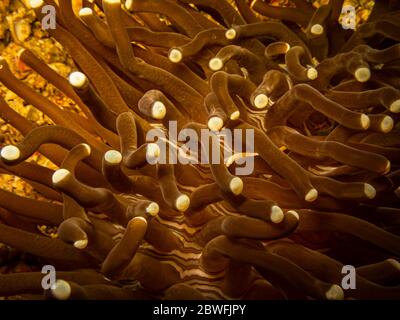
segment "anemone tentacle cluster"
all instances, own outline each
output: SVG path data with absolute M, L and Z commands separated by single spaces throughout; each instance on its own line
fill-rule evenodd
M 74 101 L 83 114 L 73 116 L 15 77 L 4 59 L 0 59 L 0 81 L 10 90 L 48 116 L 55 125 L 37 126 L 16 112 L 0 96 L 0 116 L 23 134 L 24 139 L 16 145 L 2 146 L 0 153 L 2 170 L 30 182 L 47 201 L 32 200 L 0 189 L 0 242 L 39 257 L 57 269 L 57 282 L 51 289 L 43 291 L 41 284 L 43 274 L 34 272 L 0 275 L 0 296 L 14 296 L 62 299 L 400 299 L 400 136 L 398 123 L 400 111 L 400 6 L 398 1 L 377 0 L 367 22 L 353 30 L 343 27 L 339 21 L 344 0 L 332 0 L 318 7 L 305 0 L 290 0 L 284 8 L 261 1 L 234 0 L 83 0 L 79 13 L 74 11 L 70 0 L 31 0 L 30 4 L 40 22 L 45 16 L 44 5 L 55 6 L 57 27 L 46 31 L 69 52 L 77 67 L 66 80 L 27 49 L 19 51 L 19 59 Z M 146 141 L 146 135 L 153 127 L 166 128 L 173 119 L 180 129 L 249 129 L 254 131 L 254 153 L 241 155 L 231 161 L 207 165 L 147 163 L 149 158 L 156 158 L 163 152 L 157 144 Z M 357 287 L 349 291 L 342 287 L 343 265 L 355 266 Z M 236 159 L 252 157 L 255 164 L 253 173 L 247 176 L 235 176 Z M 37 150 L 59 167 L 55 170 L 27 161 Z M 57 226 L 57 239 L 36 233 L 32 226 L 38 224 Z

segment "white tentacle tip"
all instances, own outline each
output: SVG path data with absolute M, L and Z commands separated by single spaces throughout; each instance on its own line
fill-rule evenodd
M 124 5 L 127 10 L 130 10 L 132 8 L 133 4 L 133 0 L 126 0 Z
M 122 155 L 119 151 L 115 150 L 108 150 L 104 155 L 104 159 L 107 163 L 115 165 L 120 164 L 122 160 Z
M 395 101 L 390 105 L 390 111 L 393 113 L 399 113 L 400 111 L 400 99 Z
M 93 10 L 91 8 L 87 7 L 84 7 L 80 9 L 78 14 L 79 14 L 80 17 L 84 16 L 88 16 L 93 14 Z
M 59 183 L 69 176 L 70 176 L 71 172 L 66 169 L 59 169 L 54 172 L 52 176 L 52 182 L 53 184 L 57 184 Z
M 146 151 L 146 155 L 147 159 L 154 159 L 159 157 L 160 153 L 160 149 L 158 145 L 154 143 L 149 143 L 147 146 Z
M 217 71 L 222 69 L 224 65 L 223 61 L 219 58 L 212 58 L 209 62 L 209 68 L 213 71 Z
M 152 106 L 151 114 L 152 118 L 159 120 L 164 119 L 165 116 L 167 111 L 165 106 L 163 102 L 159 101 L 155 101 Z
M 315 201 L 318 197 L 318 192 L 317 190 L 313 188 L 314 189 L 312 189 L 306 194 L 304 199 L 306 200 L 304 201 L 311 202 Z
M 343 300 L 344 298 L 344 293 L 341 287 L 337 285 L 332 285 L 329 290 L 325 293 L 327 299 L 330 300 Z
M 387 263 L 388 262 L 393 265 L 396 269 L 400 271 L 400 262 L 392 258 L 388 258 L 390 259 L 387 259 Z
M 182 52 L 178 49 L 174 48 L 170 50 L 168 57 L 171 62 L 175 63 L 179 63 L 183 58 Z
M 390 172 L 391 168 L 391 162 L 389 161 L 387 161 L 387 164 L 383 173 L 386 174 Z
M 9 161 L 14 161 L 19 159 L 21 155 L 20 151 L 18 147 L 11 145 L 9 145 L 2 148 L 0 154 L 2 159 Z
M 277 224 L 283 221 L 284 217 L 284 214 L 282 210 L 279 206 L 274 205 L 273 207 L 272 205 L 271 211 L 270 218 L 272 222 Z
M 361 67 L 356 70 L 354 75 L 357 81 L 362 82 L 366 82 L 370 79 L 371 75 L 370 69 L 366 67 Z
M 82 143 L 81 146 L 84 147 L 85 151 L 85 155 L 88 156 L 91 154 L 91 149 L 90 145 L 86 143 Z
M 385 116 L 381 122 L 380 124 L 380 128 L 383 133 L 387 133 L 391 131 L 393 129 L 394 123 L 393 119 L 389 116 Z
M 310 32 L 314 35 L 322 35 L 324 31 L 324 27 L 320 24 L 315 24 L 311 27 Z
M 140 221 L 144 224 L 147 225 L 147 221 L 144 217 L 140 216 L 138 216 L 133 218 L 129 221 L 131 222 L 134 223 L 132 222 Z
M 152 202 L 147 206 L 146 211 L 147 213 L 152 216 L 156 216 L 159 212 L 159 206 L 156 202 Z
M 85 74 L 79 71 L 74 71 L 69 75 L 68 80 L 71 85 L 72 86 L 76 88 L 81 88 L 85 87 L 88 83 L 88 80 Z
M 71 295 L 71 288 L 70 284 L 66 281 L 62 280 L 57 280 L 55 284 L 54 283 L 54 288 L 51 288 L 52 295 L 58 300 L 68 300 Z
M 180 211 L 180 212 L 184 212 L 189 208 L 190 204 L 190 198 L 186 195 L 181 195 L 176 199 L 175 204 L 176 209 Z
M 30 0 L 30 2 L 29 3 L 31 8 L 34 9 L 38 8 L 44 5 L 44 1 L 42 0 Z
M 258 94 L 254 99 L 253 104 L 254 102 L 254 106 L 258 109 L 262 109 L 268 106 L 269 102 L 269 99 L 267 95 L 263 94 Z
M 235 111 L 230 115 L 230 119 L 232 120 L 236 120 L 239 119 L 240 115 L 240 111 Z
M 289 210 L 288 212 L 287 210 L 287 213 L 292 215 L 298 220 L 300 220 L 299 214 L 297 212 L 293 210 Z
M 229 184 L 229 188 L 234 195 L 238 195 L 242 193 L 243 189 L 243 183 L 242 179 L 238 177 L 234 177 L 230 182 Z
M 313 80 L 317 79 L 318 75 L 318 71 L 313 67 L 309 67 L 311 68 L 308 68 L 307 73 L 307 78 L 311 80 Z
M 82 239 L 84 240 L 78 240 L 74 242 L 73 246 L 78 249 L 81 250 L 85 249 L 86 248 L 88 244 L 88 240 L 86 239 Z
M 362 114 L 360 118 L 361 125 L 364 130 L 365 128 L 365 130 L 369 128 L 370 124 L 370 119 L 366 114 Z
M 21 55 L 27 50 L 25 48 L 21 48 L 18 52 L 17 54 L 17 58 L 20 59 L 21 59 Z
M 226 39 L 231 40 L 235 39 L 237 34 L 235 29 L 231 28 L 232 29 L 228 29 L 225 34 Z
M 207 123 L 209 129 L 213 131 L 218 131 L 222 128 L 224 123 L 223 124 L 223 119 L 219 118 L 221 117 L 213 116 L 215 117 L 211 117 L 208 121 L 208 125 Z
M 376 194 L 376 190 L 372 185 L 365 183 L 364 186 L 364 194 L 365 194 L 367 198 L 371 199 L 375 198 Z

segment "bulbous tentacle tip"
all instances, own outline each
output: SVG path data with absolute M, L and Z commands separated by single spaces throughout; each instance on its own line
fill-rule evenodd
M 135 217 L 131 219 L 131 222 L 136 222 L 141 221 L 143 224 L 144 225 L 148 226 L 147 225 L 147 221 L 144 217 L 138 216 L 139 217 Z
M 231 40 L 235 39 L 237 34 L 235 29 L 231 28 L 232 29 L 228 29 L 225 34 L 226 39 Z
M 78 14 L 79 14 L 80 17 L 92 15 L 93 14 L 93 10 L 90 8 L 88 7 L 84 7 L 80 9 Z
M 222 119 L 219 117 L 211 117 L 208 121 L 208 128 L 213 131 L 218 131 L 222 128 L 224 123 L 223 124 L 223 119 Z
M 17 54 L 17 58 L 20 59 L 22 54 L 27 50 L 25 48 L 21 48 L 18 52 Z
M 372 185 L 365 183 L 364 186 L 364 194 L 365 194 L 367 198 L 371 199 L 375 198 L 376 194 L 376 190 Z
M 240 111 L 236 111 L 234 112 L 230 115 L 230 119 L 232 120 L 236 120 L 239 119 L 240 115 Z
M 68 80 L 71 85 L 72 86 L 79 89 L 82 88 L 86 87 L 88 84 L 89 83 L 87 78 L 85 74 L 79 71 L 74 71 L 69 75 Z
M 224 65 L 223 61 L 219 58 L 211 58 L 209 62 L 209 68 L 213 71 L 218 71 L 222 69 Z
M 393 113 L 399 113 L 400 111 L 400 99 L 395 101 L 390 105 L 390 111 Z
M 11 145 L 9 145 L 2 148 L 0 154 L 1 158 L 6 161 L 15 161 L 19 159 L 21 155 L 21 153 L 18 147 Z
M 363 129 L 367 130 L 369 128 L 370 124 L 370 119 L 366 114 L 362 114 L 360 118 L 360 122 Z
M 86 239 L 81 239 L 83 240 L 78 240 L 74 242 L 73 246 L 78 249 L 81 250 L 85 249 L 86 248 L 88 244 L 88 240 Z
M 159 157 L 160 153 L 160 149 L 158 145 L 155 143 L 150 143 L 147 145 L 146 152 L 146 158 L 149 159 L 154 159 L 158 157 Z
M 310 202 L 311 202 L 315 201 L 318 197 L 318 191 L 315 189 L 311 189 L 305 196 L 305 201 Z
M 86 143 L 82 143 L 81 146 L 83 147 L 85 151 L 85 155 L 86 157 L 90 156 L 91 152 L 91 148 L 90 145 L 89 145 Z
M 230 182 L 229 184 L 229 188 L 234 195 L 238 195 L 242 193 L 244 185 L 242 179 L 238 177 L 234 177 Z
M 184 212 L 188 209 L 190 205 L 190 198 L 186 195 L 181 195 L 176 199 L 175 204 L 175 206 L 177 210 L 181 212 Z
M 320 24 L 315 24 L 311 27 L 310 32 L 314 35 L 318 35 L 316 36 L 322 35 L 324 31 L 324 27 Z
M 153 119 L 161 120 L 165 118 L 167 110 L 163 102 L 159 101 L 155 101 L 152 106 L 151 114 Z
M 384 174 L 385 174 L 389 173 L 391 169 L 391 165 L 390 161 L 387 161 L 387 164 L 385 169 L 383 173 Z
M 299 214 L 297 212 L 293 210 L 289 210 L 288 212 L 287 210 L 287 213 L 292 215 L 298 220 L 300 220 Z
M 66 178 L 71 175 L 71 172 L 66 169 L 59 169 L 54 172 L 52 176 L 52 183 L 55 185 L 59 184 L 61 182 Z
M 108 150 L 104 155 L 104 159 L 107 163 L 115 165 L 118 164 L 120 164 L 122 160 L 122 155 L 119 151 L 115 150 Z
M 337 285 L 332 285 L 329 290 L 325 293 L 325 295 L 328 300 L 343 300 L 344 298 L 344 293 L 341 287 Z
M 371 75 L 370 69 L 365 67 L 361 67 L 356 70 L 354 76 L 356 80 L 363 83 L 363 82 L 367 82 L 370 79 Z
M 393 129 L 394 123 L 393 119 L 389 116 L 385 116 L 381 122 L 380 124 L 380 128 L 383 133 L 387 133 L 391 131 Z
M 396 269 L 400 271 L 400 262 L 392 258 L 388 258 L 390 259 L 387 259 L 387 263 L 388 262 L 393 265 Z
M 133 4 L 133 0 L 126 0 L 124 5 L 127 10 L 130 10 L 132 8 Z
M 150 203 L 147 207 L 146 210 L 146 211 L 149 215 L 154 216 L 156 216 L 159 212 L 159 205 L 155 202 Z
M 57 280 L 53 287 L 51 288 L 51 292 L 53 297 L 58 300 L 66 300 L 70 298 L 71 294 L 71 287 L 69 283 L 67 281 L 63 280 L 59 279 L 61 280 Z
M 44 5 L 44 1 L 42 0 L 30 0 L 29 3 L 30 7 L 33 9 L 39 8 L 40 7 Z
M 310 67 L 309 69 L 308 67 L 307 74 L 307 78 L 311 80 L 314 80 L 318 78 L 318 72 L 314 67 Z
M 253 105 L 258 109 L 262 109 L 268 106 L 269 102 L 269 99 L 267 95 L 263 94 L 259 94 L 254 98 Z
M 281 208 L 275 205 L 271 208 L 270 218 L 272 222 L 277 224 L 283 221 L 284 217 L 284 214 Z
M 172 49 L 171 49 L 168 55 L 169 60 L 174 63 L 178 63 L 183 60 L 183 55 L 181 51 L 179 49 L 175 48 L 174 48 Z

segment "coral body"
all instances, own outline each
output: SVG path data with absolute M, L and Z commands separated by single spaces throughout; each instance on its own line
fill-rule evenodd
M 27 49 L 21 49 L 18 58 L 75 102 L 82 113 L 74 114 L 61 108 L 15 77 L 4 59 L 0 59 L 0 81 L 9 89 L 50 118 L 54 125 L 37 126 L 16 112 L 0 96 L 0 115 L 25 137 L 17 145 L 4 145 L 1 150 L 1 172 L 20 176 L 42 195 L 42 200 L 28 199 L 0 189 L 0 242 L 29 253 L 56 267 L 58 279 L 54 287 L 43 293 L 41 272 L 31 272 L 0 275 L 0 296 L 19 296 L 23 298 L 92 299 L 400 299 L 400 177 L 400 137 L 398 124 L 400 109 L 399 63 L 400 59 L 400 5 L 395 1 L 377 1 L 367 22 L 352 30 L 339 24 L 343 0 L 332 0 L 318 8 L 304 0 L 292 0 L 285 6 L 274 6 L 262 1 L 190 0 L 83 0 L 78 14 L 68 0 L 30 0 L 38 21 L 47 19 L 42 7 L 50 5 L 56 8 L 56 28 L 47 30 L 69 53 L 78 68 L 66 78 L 62 77 Z M 254 131 L 254 153 L 237 155 L 233 160 L 209 165 L 148 163 L 148 158 L 156 158 L 164 153 L 155 142 L 146 141 L 146 134 L 154 128 L 168 129 L 169 121 L 176 121 L 179 129 L 203 130 L 240 129 Z M 357 289 L 345 291 L 342 286 L 344 264 L 356 267 Z M 253 158 L 255 166 L 251 175 L 238 177 L 234 172 L 242 158 Z M 27 161 L 37 150 L 57 166 L 55 170 Z M 57 237 L 45 237 L 34 228 L 39 224 L 57 227 Z M 206 147 L 199 141 L 200 150 Z

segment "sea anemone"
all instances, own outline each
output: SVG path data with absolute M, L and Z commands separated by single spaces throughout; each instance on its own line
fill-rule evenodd
M 44 265 L 54 265 L 57 281 L 49 288 L 43 288 L 41 271 L 0 275 L 0 296 L 18 296 L 23 298 L 90 299 L 400 299 L 400 209 L 400 139 L 398 123 L 400 108 L 400 34 L 398 1 L 377 0 L 368 19 L 351 29 L 342 14 L 344 0 L 331 0 L 317 6 L 305 0 L 290 0 L 279 6 L 256 0 L 251 3 L 245 0 L 83 0 L 78 14 L 69 0 L 31 0 L 30 4 L 39 22 L 46 20 L 46 5 L 56 9 L 56 27 L 46 30 L 73 58 L 76 69 L 65 79 L 25 47 L 19 53 L 18 58 L 72 100 L 81 111 L 78 115 L 62 108 L 14 76 L 5 59 L 0 59 L 0 81 L 11 91 L 51 119 L 52 125 L 39 126 L 20 115 L 0 96 L 0 116 L 25 136 L 20 142 L 3 146 L 0 153 L 2 171 L 25 179 L 41 196 L 40 201 L 0 189 L 0 242 L 41 259 Z M 218 163 L 148 163 L 174 148 L 182 152 L 184 143 L 169 140 L 168 150 L 163 150 L 156 141 L 147 141 L 146 136 L 154 127 L 165 133 L 172 121 L 176 121 L 178 131 L 188 129 L 198 133 L 207 128 L 217 133 L 222 129 L 254 133 L 253 152 L 238 153 Z M 27 160 L 37 151 L 52 161 L 57 168 L 46 167 Z M 235 173 L 244 160 L 254 160 L 254 172 L 243 177 Z M 344 272 L 349 266 L 354 268 L 355 289 L 343 286 Z M 56 234 L 50 237 L 38 232 L 37 225 L 55 226 Z M 219 154 L 224 154 L 225 143 L 212 141 Z M 202 141 L 197 141 L 201 150 L 208 150 Z

